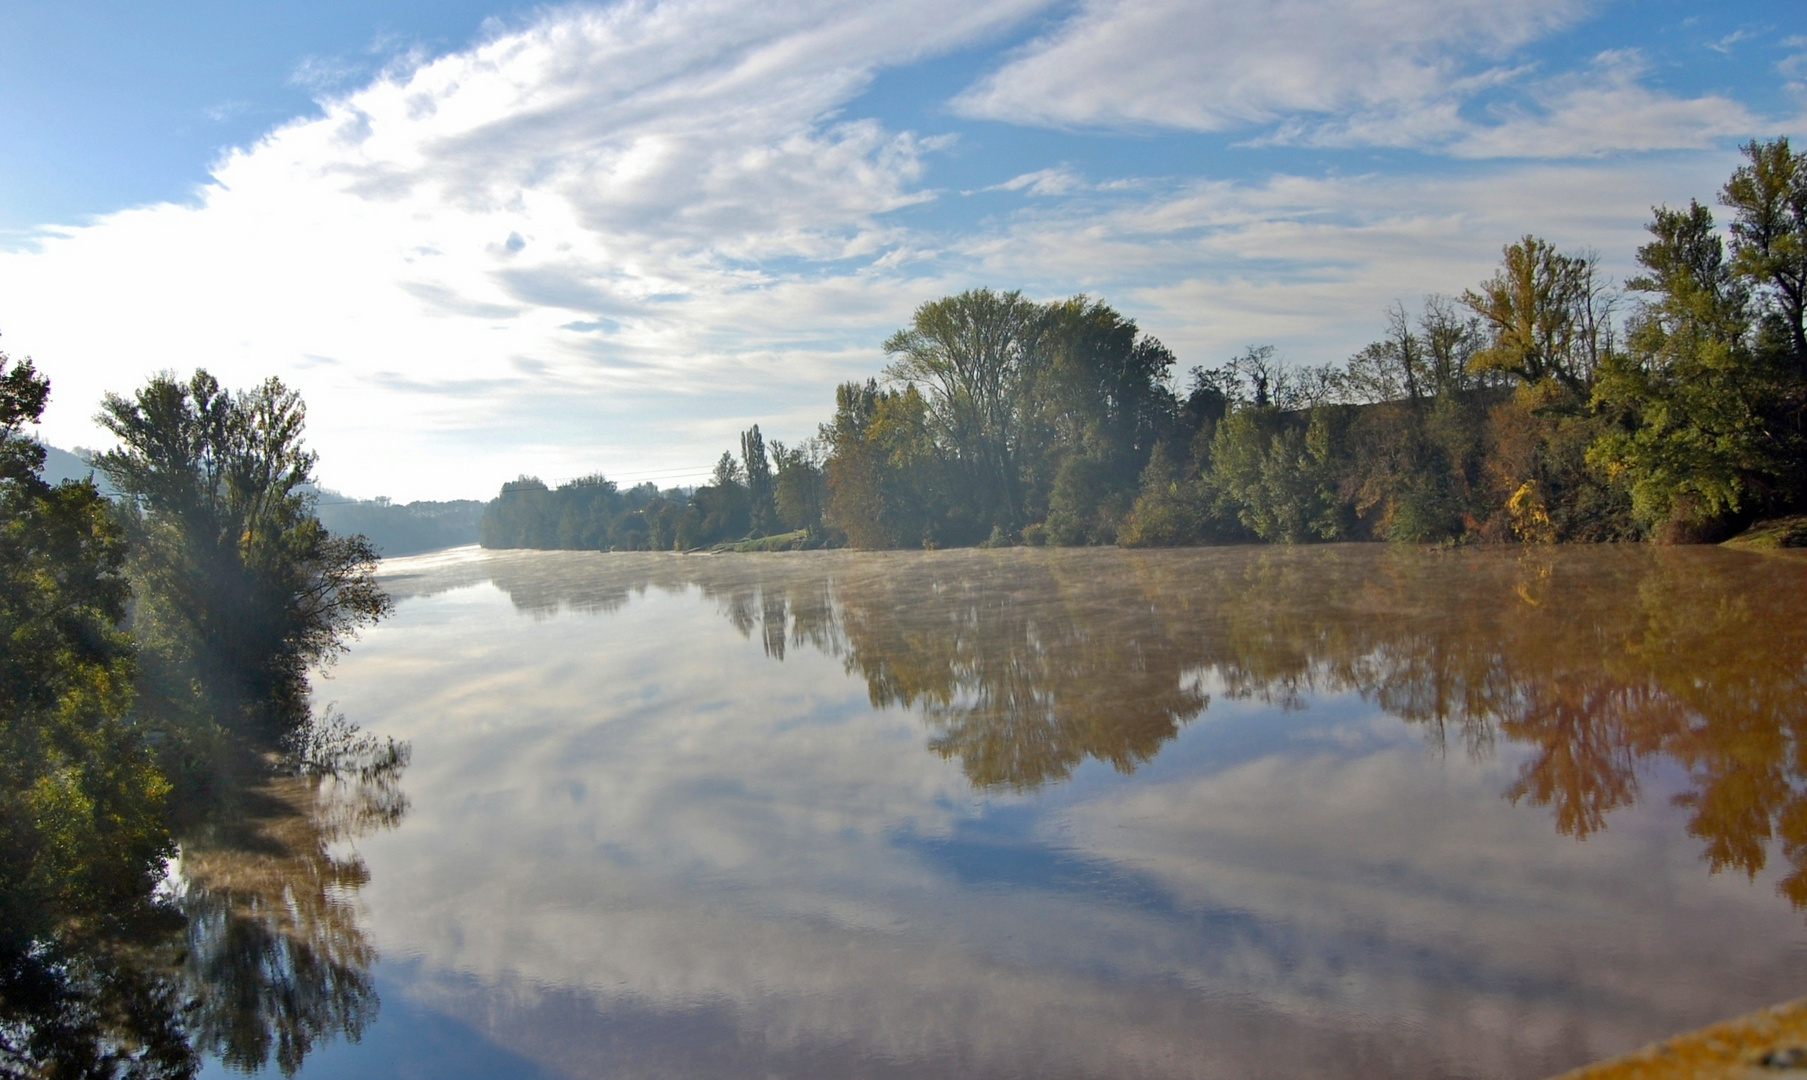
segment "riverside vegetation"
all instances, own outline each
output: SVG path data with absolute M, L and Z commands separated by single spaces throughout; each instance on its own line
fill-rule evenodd
M 1285 367 L 1270 347 L 1253 347 L 1222 367 L 1193 367 L 1183 394 L 1173 388 L 1174 354 L 1108 305 L 1082 296 L 1049 304 L 983 288 L 927 303 L 888 341 L 884 379 L 839 386 L 833 418 L 803 445 L 767 444 L 756 424 L 720 460 L 711 483 L 692 489 L 618 488 L 600 475 L 551 488 L 530 476 L 505 485 L 483 514 L 480 542 L 489 547 L 685 550 L 713 545 L 894 547 L 1027 544 L 1156 546 L 1257 541 L 1712 541 L 1807 508 L 1807 165 L 1780 139 L 1753 143 L 1719 196 L 1729 215 L 1729 246 L 1705 205 L 1656 209 L 1624 293 L 1609 287 L 1592 252 L 1564 253 L 1532 235 L 1506 247 L 1497 273 L 1469 291 L 1387 311 L 1385 335 L 1340 365 Z M 1783 543 L 1807 530 L 1781 529 Z
M 45 407 L 50 385 L 30 363 L 0 356 L 0 738 L 0 1077 L 189 1077 L 207 1052 L 246 1070 L 273 1061 L 291 1073 L 314 1040 L 341 1031 L 355 1036 L 375 1008 L 345 890 L 359 884 L 359 864 L 327 854 L 330 841 L 397 821 L 406 807 L 396 783 L 408 750 L 358 733 L 338 717 L 311 715 L 307 671 L 342 651 L 353 633 L 390 610 L 372 575 L 376 554 L 362 537 L 331 536 L 313 513 L 301 399 L 274 379 L 235 395 L 202 371 L 186 382 L 159 375 L 130 398 L 108 395 L 100 420 L 119 438 L 119 448 L 92 459 L 118 497 L 106 499 L 91 480 L 43 481 L 44 448 L 22 434 Z

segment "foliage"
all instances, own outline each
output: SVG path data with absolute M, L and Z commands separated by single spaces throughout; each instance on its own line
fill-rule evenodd
M 1597 259 L 1592 253 L 1567 257 L 1539 238 L 1530 235 L 1503 249 L 1502 267 L 1478 289 L 1463 293 L 1462 302 L 1483 319 L 1491 335 L 1488 344 L 1474 355 L 1470 365 L 1480 370 L 1505 372 L 1532 386 L 1553 381 L 1571 393 L 1582 396 L 1600 362 L 1612 349 L 1611 301 L 1597 272 Z
M 28 360 L 14 364 L 0 353 L 0 905 L 0 1073 L 32 1076 L 51 1066 L 62 1076 L 184 1075 L 192 1065 L 176 1030 L 176 995 L 154 977 L 137 978 L 128 960 L 135 944 L 169 916 L 152 894 L 172 845 L 162 816 L 169 787 L 153 763 L 138 730 L 129 721 L 135 655 L 121 627 L 129 594 L 124 574 L 125 539 L 91 482 L 67 481 L 52 488 L 40 478 L 44 450 L 20 431 L 42 413 L 50 387 Z
M 834 416 L 805 447 L 768 446 L 756 425 L 721 460 L 713 485 L 668 494 L 618 518 L 567 509 L 576 493 L 508 485 L 486 515 L 484 542 L 492 546 L 680 548 L 742 543 L 788 528 L 822 541 L 868 548 L 1014 544 L 1161 546 L 1255 541 L 1542 542 L 1717 539 L 1756 519 L 1807 507 L 1807 164 L 1782 140 L 1752 144 L 1721 196 L 1732 212 L 1729 255 L 1705 208 L 1657 209 L 1628 314 L 1591 251 L 1569 253 L 1529 234 L 1503 248 L 1497 271 L 1458 297 L 1430 295 L 1415 312 L 1397 301 L 1384 312 L 1384 333 L 1339 365 L 1295 366 L 1260 344 L 1215 367 L 1194 366 L 1184 398 L 1175 390 L 1173 353 L 1112 307 L 1082 295 L 1047 303 L 982 287 L 927 302 L 887 341 L 884 379 L 837 387 Z M 561 513 L 592 522 L 589 528 L 553 528 Z
M 775 497 L 773 472 L 771 462 L 767 455 L 765 442 L 757 423 L 741 435 L 742 471 L 746 479 L 750 535 L 765 536 L 779 531 L 779 521 Z
M 885 375 L 896 384 L 929 387 L 929 407 L 924 410 L 924 422 L 931 425 L 938 446 L 955 465 L 962 481 L 960 495 L 969 502 L 968 516 L 987 525 L 1020 526 L 1026 497 L 1023 455 L 1028 445 L 1037 385 L 1050 363 L 1042 341 L 1046 318 L 1043 309 L 1018 293 L 976 289 L 919 306 L 909 327 L 888 338 L 883 349 L 894 358 Z
M 647 482 L 624 491 L 599 474 L 576 479 L 554 489 L 532 476 L 504 484 L 499 494 L 484 507 L 478 530 L 480 544 L 489 548 L 685 551 L 804 530 L 815 547 L 823 540 L 822 508 L 826 494 L 821 450 L 812 440 L 794 448 L 775 441 L 768 446 L 756 424 L 741 436 L 741 459 L 725 451 L 716 464 L 711 485 L 661 490 Z
M 803 530 L 813 536 L 821 533 L 826 490 L 821 444 L 813 439 L 792 448 L 775 440 L 771 444 L 775 473 L 773 483 L 774 508 L 781 526 L 793 530 Z
M 1658 208 L 1651 230 L 1655 238 L 1637 253 L 1648 274 L 1632 279 L 1630 287 L 1652 295 L 1638 310 L 1625 353 L 1606 366 L 1593 400 L 1619 421 L 1590 448 L 1590 459 L 1627 485 L 1637 517 L 1652 526 L 1667 521 L 1703 523 L 1737 514 L 1773 484 L 1782 447 L 1771 431 L 1764 400 L 1774 395 L 1777 379 L 1754 346 L 1749 306 L 1750 292 L 1728 265 L 1709 210 L 1694 202 L 1686 212 Z
M 1296 543 L 1312 538 L 1336 539 L 1340 530 L 1329 486 L 1330 432 L 1321 415 L 1313 415 L 1307 428 L 1272 407 L 1252 407 L 1231 413 L 1218 429 L 1212 445 L 1212 487 L 1233 505 L 1242 524 L 1263 540 Z
M 1719 539 L 1762 515 L 1798 509 L 1807 491 L 1807 341 L 1802 332 L 1802 289 L 1807 286 L 1807 165 L 1781 140 L 1745 146 L 1746 160 L 1722 191 L 1722 201 L 1732 212 L 1730 258 L 1707 209 L 1695 202 L 1685 210 L 1657 209 L 1650 229 L 1653 239 L 1637 253 L 1646 272 L 1628 283 L 1646 297 L 1632 321 L 1626 354 L 1607 366 L 1593 399 L 1614 424 L 1590 449 L 1590 459 L 1627 488 L 1637 517 L 1671 539 Z
M 823 426 L 821 437 L 831 453 L 824 472 L 828 498 L 824 513 L 825 524 L 859 548 L 931 546 L 949 542 L 951 531 L 963 542 L 973 542 L 971 519 L 949 510 L 950 491 L 939 480 L 949 472 L 949 463 L 931 434 L 927 401 L 911 385 L 900 391 L 880 390 L 874 381 L 846 384 L 837 389 L 837 407 L 833 423 Z
M 120 447 L 93 460 L 122 496 L 120 515 L 131 540 L 130 572 L 138 595 L 132 625 L 144 654 L 143 698 L 146 717 L 189 755 L 181 769 L 207 768 L 205 745 L 271 746 L 306 717 L 307 670 L 340 654 L 357 628 L 382 618 L 391 604 L 372 576 L 376 553 L 362 536 L 332 536 L 313 513 L 310 474 L 316 458 L 301 442 L 306 411 L 297 394 L 273 379 L 238 395 L 224 390 L 212 376 L 198 369 L 187 383 L 159 374 L 130 398 L 108 394 L 99 420 L 120 439 Z
M 347 723 L 314 725 L 305 717 L 306 668 L 336 655 L 353 629 L 388 610 L 369 573 L 374 556 L 362 538 L 332 538 L 313 516 L 299 398 L 272 381 L 245 395 L 226 394 L 202 372 L 185 385 L 160 376 L 130 401 L 109 396 L 104 417 L 123 445 L 95 462 L 125 498 L 112 506 L 87 479 L 50 486 L 40 477 L 45 451 L 21 433 L 43 410 L 49 386 L 32 368 L 0 357 L 0 753 L 0 1077 L 189 1077 L 207 1049 L 244 1068 L 271 1057 L 256 1031 L 277 1032 L 276 1064 L 291 1074 L 315 1038 L 356 1031 L 376 1007 L 361 938 L 322 942 L 362 867 L 313 874 L 320 904 L 287 879 L 245 906 L 227 897 L 205 871 L 208 832 L 245 825 L 247 753 L 208 756 L 204 750 L 274 751 L 283 735 L 314 788 L 348 779 L 386 794 L 381 806 L 392 822 L 406 807 L 394 785 L 407 749 L 357 736 Z M 182 869 L 166 878 L 174 821 L 183 822 Z M 284 845 L 264 842 L 247 855 L 261 870 Z M 155 742 L 182 785 L 172 788 L 151 752 Z M 294 926 L 269 926 L 272 913 L 289 914 Z
M 1734 273 L 1758 292 L 1762 302 L 1759 311 L 1760 347 L 1780 353 L 1797 378 L 1807 377 L 1807 161 L 1794 153 L 1786 137 L 1767 143 L 1752 142 L 1743 148 L 1748 162 L 1736 170 L 1721 194 L 1721 202 L 1734 212 L 1731 232 Z

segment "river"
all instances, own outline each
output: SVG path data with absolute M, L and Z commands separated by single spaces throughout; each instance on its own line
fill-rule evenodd
M 303 1077 L 1540 1077 L 1807 990 L 1807 560 L 1719 550 L 1636 547 L 1434 550 L 1368 545 L 1129 552 L 1114 549 L 696 555 L 456 551 L 383 563 L 398 608 L 314 686 L 366 730 L 408 741 L 413 756 L 378 814 L 360 812 L 354 785 L 324 785 L 295 804 L 319 821 L 281 894 L 319 896 L 304 932 L 341 967 L 314 1013 L 273 1019 Z

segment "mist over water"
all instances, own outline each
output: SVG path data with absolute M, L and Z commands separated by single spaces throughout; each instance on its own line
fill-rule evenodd
M 463 551 L 384 563 L 399 609 L 314 688 L 358 723 L 412 743 L 404 817 L 351 838 L 361 872 L 328 889 L 357 978 L 362 1041 L 324 1040 L 304 1060 L 301 1075 L 746 1076 L 1542 1076 L 1807 990 L 1807 561 L 1716 550 L 1617 548 L 1433 550 L 1337 546 L 1128 552 L 1111 549 L 737 556 Z

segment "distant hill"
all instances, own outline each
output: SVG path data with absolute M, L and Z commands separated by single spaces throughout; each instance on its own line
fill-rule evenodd
M 42 474 L 45 481 L 53 485 L 66 480 L 83 480 L 93 474 L 97 483 L 106 491 L 103 479 L 86 461 L 88 450 L 78 447 L 74 453 L 46 444 L 41 444 L 47 454 Z
M 459 500 L 442 502 L 420 501 L 398 505 L 385 499 L 367 500 L 350 499 L 334 491 L 323 489 L 318 492 L 317 514 L 329 531 L 342 535 L 362 534 L 370 539 L 385 557 L 409 555 L 478 543 L 478 525 L 486 503 L 474 500 Z
M 357 500 L 327 489 L 318 489 L 316 513 L 330 532 L 342 535 L 361 533 L 370 539 L 385 557 L 415 554 L 478 543 L 478 525 L 486 503 L 473 500 L 395 504 L 385 499 Z M 72 452 L 42 443 L 47 454 L 42 476 L 50 484 L 93 477 L 103 494 L 115 494 L 102 476 L 87 463 L 88 451 L 79 447 Z

